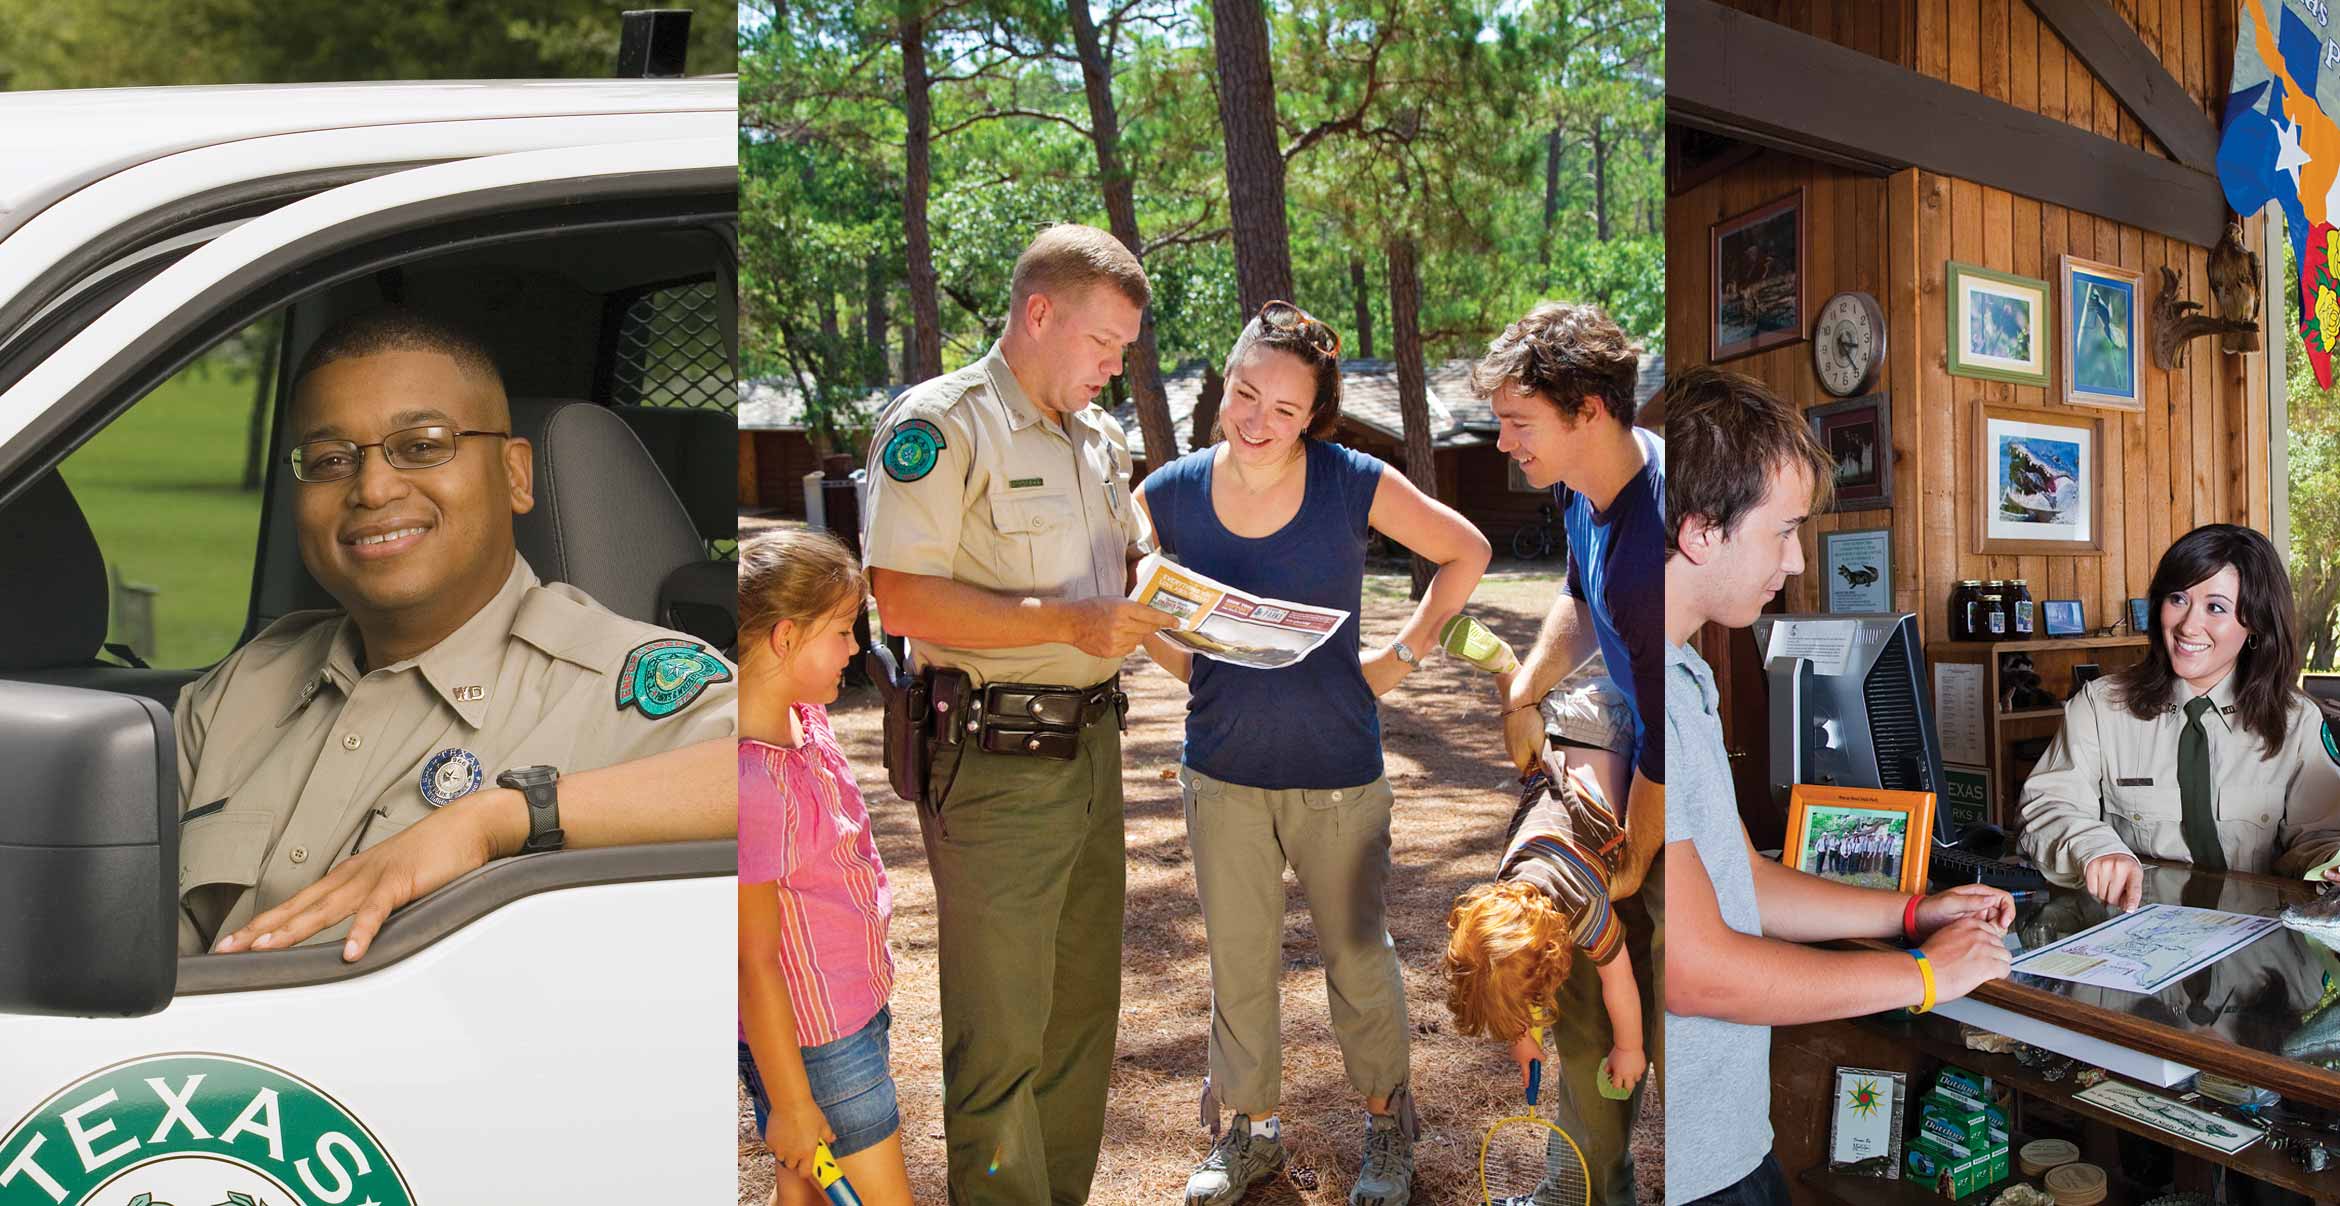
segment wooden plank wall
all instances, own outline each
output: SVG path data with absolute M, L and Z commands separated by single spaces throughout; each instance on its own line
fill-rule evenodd
M 2148 322 L 2142 415 L 2062 406 L 2060 377 L 2045 389 L 1950 376 L 1946 356 L 1946 262 L 1954 259 L 2048 281 L 2055 295 L 2059 256 L 2070 253 L 2143 272 L 2140 308 L 2148 311 L 2164 265 L 2178 274 L 2183 298 L 2209 302 L 2206 249 L 1964 180 L 1908 171 L 1888 182 L 1771 152 L 1669 201 L 1669 348 L 1684 364 L 1705 359 L 1709 348 L 1707 227 L 1804 184 L 1809 188 L 1807 321 L 1837 289 L 1866 289 L 1884 304 L 1895 340 L 1886 381 L 1893 387 L 1895 510 L 1821 516 L 1805 548 L 1815 567 L 1818 530 L 1890 526 L 1894 532 L 1894 604 L 1917 614 L 1928 640 L 1939 635 L 1946 596 L 1960 579 L 2025 578 L 2036 598 L 2080 598 L 2092 627 L 2124 615 L 2124 599 L 2144 594 L 2156 559 L 2175 537 L 2205 522 L 2237 522 L 2266 530 L 2271 514 L 2263 355 L 2222 357 L 2211 339 L 2194 341 L 2186 367 L 2165 374 L 2151 364 Z M 1893 29 L 1907 29 L 1911 68 L 2153 153 L 2161 149 L 2022 0 L 1904 0 L 1856 20 L 1847 15 L 1865 4 L 1741 2 L 1737 6 L 1890 59 Z M 1983 557 L 1975 551 L 1976 401 L 2104 418 L 2103 554 Z M 2231 17 L 2220 0 L 2121 0 L 2117 7 L 2199 102 L 2224 94 L 2231 46 Z M 1801 342 L 1729 362 L 1804 406 L 1829 399 L 1810 371 L 1810 344 Z M 1789 611 L 1820 610 L 1817 572 L 1790 582 L 1784 602 Z M 1889 280 L 1892 243 L 1911 239 L 1902 259 L 1916 280 Z M 2050 307 L 2061 329 L 2061 297 Z

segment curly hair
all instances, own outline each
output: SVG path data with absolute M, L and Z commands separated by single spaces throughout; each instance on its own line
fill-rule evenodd
M 1530 1009 L 1539 1005 L 1548 1010 L 1570 968 L 1574 950 L 1568 919 L 1541 890 L 1529 883 L 1513 880 L 1477 885 L 1457 898 L 1447 920 L 1451 933 L 1444 960 L 1448 978 L 1447 1004 L 1460 1033 L 1509 1041 L 1531 1029 Z
M 1521 391 L 1540 395 L 1556 407 L 1562 417 L 1574 421 L 1586 407 L 1588 398 L 1598 398 L 1612 418 L 1628 428 L 1634 421 L 1641 349 L 1598 306 L 1547 300 L 1504 329 L 1472 371 L 1472 389 L 1484 399 L 1508 384 Z

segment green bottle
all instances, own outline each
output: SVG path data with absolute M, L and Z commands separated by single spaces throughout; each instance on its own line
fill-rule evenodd
M 1482 670 L 1497 674 L 1507 673 L 1516 668 L 1518 661 L 1511 647 L 1481 623 L 1470 616 L 1458 614 L 1442 626 L 1439 639 L 1441 647 L 1449 654 L 1459 658 Z

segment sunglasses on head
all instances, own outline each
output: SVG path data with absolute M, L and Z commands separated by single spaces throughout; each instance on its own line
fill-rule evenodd
M 1340 336 L 1331 327 L 1288 301 L 1274 300 L 1265 304 L 1257 315 L 1264 326 L 1272 330 L 1293 332 L 1327 356 L 1337 358 L 1341 347 Z

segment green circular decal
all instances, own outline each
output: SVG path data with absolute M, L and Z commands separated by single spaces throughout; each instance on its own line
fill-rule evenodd
M 365 1126 L 325 1092 L 279 1069 L 231 1056 L 189 1053 L 142 1058 L 94 1073 L 43 1101 L 0 1140 L 0 1206 L 411 1206 L 414 1200 L 400 1171 Z
M 664 718 L 687 706 L 712 684 L 731 680 L 731 671 L 722 661 L 693 641 L 670 638 L 648 642 L 632 651 L 620 672 L 616 696 L 618 710 L 633 706 L 652 719 Z
M 940 449 L 947 446 L 939 429 L 927 420 L 914 418 L 903 421 L 895 429 L 883 449 L 881 461 L 887 474 L 897 481 L 908 483 L 922 479 L 935 467 Z

